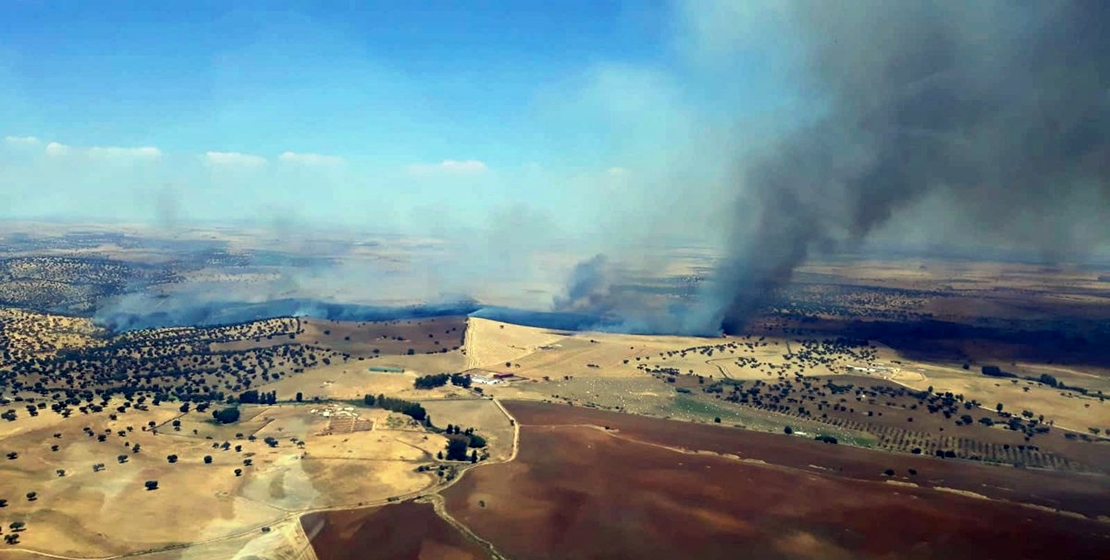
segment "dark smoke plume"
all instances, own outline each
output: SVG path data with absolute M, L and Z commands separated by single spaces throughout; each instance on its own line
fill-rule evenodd
M 567 286 L 565 295 L 557 296 L 554 301 L 554 311 L 559 312 L 586 312 L 596 315 L 602 315 L 612 310 L 614 304 L 612 300 L 613 288 L 611 277 L 613 272 L 608 257 L 598 254 L 590 259 L 577 264 L 571 273 Z
M 531 319 L 533 324 L 542 320 L 552 325 L 560 325 L 568 329 L 574 324 L 574 330 L 592 330 L 641 334 L 666 333 L 671 331 L 674 320 L 680 313 L 661 308 L 638 290 L 634 279 L 629 277 L 628 273 L 602 253 L 578 263 L 571 272 L 563 295 L 555 296 L 551 313 L 533 314 L 536 318 Z
M 1088 245 L 1107 240 L 1110 210 L 1110 3 L 1093 1 L 1054 2 L 801 2 L 792 17 L 804 50 L 804 89 L 820 101 L 819 115 L 769 148 L 769 155 L 745 167 L 728 254 L 699 300 L 674 330 L 689 332 L 740 330 L 752 312 L 812 254 L 861 241 L 894 218 L 912 218 L 923 200 L 941 199 L 941 208 L 957 217 L 958 231 L 983 244 L 1005 245 L 1059 258 L 1080 255 Z

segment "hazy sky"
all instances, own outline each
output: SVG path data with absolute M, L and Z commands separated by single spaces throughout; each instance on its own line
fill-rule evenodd
M 739 137 L 758 141 L 760 127 L 796 110 L 781 88 L 790 51 L 775 43 L 774 9 L 744 7 L 755 3 L 701 0 L 686 2 L 538 1 L 445 2 L 60 2 L 19 0 L 5 3 L 0 36 L 0 217 L 185 221 L 289 218 L 430 232 L 524 215 L 531 227 L 582 235 L 617 228 L 636 234 L 699 235 L 713 219 L 712 189 L 729 175 Z

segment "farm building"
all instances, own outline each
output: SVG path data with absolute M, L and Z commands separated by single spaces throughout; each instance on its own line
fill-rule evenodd
M 373 366 L 368 368 L 370 372 L 389 373 L 404 373 L 404 368 L 391 367 L 385 366 Z
M 509 379 L 514 377 L 514 373 L 495 373 L 493 376 L 494 379 L 501 380 Z

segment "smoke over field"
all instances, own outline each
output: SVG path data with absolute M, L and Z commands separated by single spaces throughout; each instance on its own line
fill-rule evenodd
M 801 2 L 789 5 L 787 26 L 803 49 L 800 88 L 818 99 L 821 107 L 813 121 L 781 136 L 761 157 L 740 164 L 726 255 L 692 307 L 681 312 L 669 330 L 699 333 L 739 330 L 754 310 L 812 254 L 861 242 L 896 218 L 926 223 L 934 237 L 974 236 L 976 242 L 1034 251 L 1050 259 L 1081 255 L 1091 244 L 1107 240 L 1110 220 L 1110 33 L 1110 7 L 1100 2 L 871 2 L 850 4 Z
M 95 318 L 97 324 L 116 332 L 168 327 L 193 326 L 210 326 L 242 323 L 277 317 L 298 317 L 307 316 L 325 320 L 344 321 L 380 321 L 469 314 L 481 308 L 476 302 L 464 301 L 408 306 L 380 306 L 338 303 L 299 299 L 286 299 L 258 302 L 199 300 L 191 304 L 173 308 L 159 308 L 156 302 L 132 298 L 131 308 L 116 305 L 106 306 Z
M 268 249 L 234 265 L 278 277 L 244 284 L 249 294 L 171 287 L 168 299 L 113 300 L 94 308 L 104 324 L 145 326 L 141 313 L 175 324 L 232 320 L 275 312 L 290 313 L 310 301 L 405 306 L 414 301 L 541 310 L 556 322 L 635 332 L 711 335 L 739 330 L 809 258 L 877 242 L 925 241 L 936 246 L 1028 252 L 1048 261 L 1085 257 L 1092 249 L 1110 250 L 1110 34 L 1110 8 L 1103 1 L 1007 2 L 886 1 L 749 3 L 677 0 L 673 6 L 676 25 L 662 38 L 675 56 L 664 65 L 603 63 L 582 71 L 581 80 L 540 92 L 532 139 L 561 133 L 570 147 L 600 137 L 595 170 L 549 172 L 540 162 L 514 170 L 476 160 L 447 160 L 389 180 L 428 188 L 382 190 L 381 201 L 408 200 L 376 213 L 401 223 L 411 245 L 395 238 L 355 244 L 345 225 L 298 246 L 291 245 L 315 219 L 367 207 L 354 188 L 340 207 L 321 207 L 297 217 L 298 202 L 277 213 Z M 671 255 L 653 248 L 686 245 L 721 250 L 711 272 L 695 288 L 644 283 L 642 270 Z M 167 186 L 153 195 L 157 223 L 175 236 L 192 217 L 212 220 L 235 204 L 190 188 Z M 37 297 L 56 306 L 118 289 L 115 283 L 103 288 L 65 286 L 74 293 Z M 233 249 L 210 254 L 211 267 L 227 266 L 252 239 L 231 236 L 221 242 Z M 274 166 L 289 200 L 302 201 L 292 168 Z M 45 149 L 36 138 L 6 138 L 7 155 Z M 774 108 L 751 109 L 768 98 L 789 100 Z M 341 318 L 349 311 L 324 307 L 313 311 Z M 573 151 L 553 160 L 582 162 L 584 155 Z M 351 185 L 364 184 L 343 174 L 328 179 Z M 659 277 L 674 281 L 680 274 L 657 268 Z M 220 193 L 248 196 L 250 189 L 221 189 Z M 759 65 L 783 67 L 779 72 L 752 72 Z M 451 200 L 444 208 L 421 205 L 431 200 Z M 212 175 L 212 181 L 234 181 L 236 176 Z M 572 268 L 568 260 L 596 254 Z M 768 82 L 760 87 L 742 87 L 748 80 Z M 536 154 L 559 146 L 537 145 Z

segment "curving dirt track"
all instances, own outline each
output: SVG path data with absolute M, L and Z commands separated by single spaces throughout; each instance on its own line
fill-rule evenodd
M 758 558 L 873 559 L 1110 558 L 1110 524 L 928 488 L 969 486 L 1007 498 L 1039 498 L 1091 514 L 1110 506 L 1104 480 L 1056 477 L 1049 473 L 1035 473 L 915 457 L 901 457 L 791 438 L 539 403 L 505 403 L 522 427 L 517 461 L 473 470 L 443 494 L 450 514 L 513 559 L 582 558 Z M 684 452 L 679 447 L 737 454 L 750 460 Z M 881 482 L 887 464 L 896 469 L 898 485 Z M 1057 493 L 1042 497 L 1035 486 L 1052 489 Z M 910 478 L 907 468 L 915 468 L 921 474 Z

